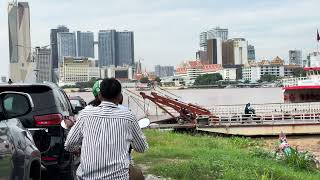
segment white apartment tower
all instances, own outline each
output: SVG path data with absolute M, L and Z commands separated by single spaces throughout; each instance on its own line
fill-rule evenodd
M 20 2 L 14 1 L 8 4 L 8 16 L 9 40 L 9 44 L 10 72 L 9 78 L 14 82 L 24 82 L 28 75 L 33 71 L 32 67 L 32 63 L 33 59 L 31 56 L 31 49 L 30 26 L 30 11 L 29 6 L 27 2 Z

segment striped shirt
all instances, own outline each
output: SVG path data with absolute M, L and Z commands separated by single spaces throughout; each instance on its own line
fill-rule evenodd
M 138 152 L 144 152 L 148 147 L 145 137 L 138 124 L 137 120 L 133 114 L 128 110 L 121 109 L 114 104 L 110 102 L 103 101 L 98 107 L 88 107 L 81 111 L 74 126 L 71 129 L 67 137 L 65 144 L 65 149 L 71 152 L 76 151 L 81 146 L 80 164 L 77 170 L 77 175 L 80 179 L 89 180 L 98 180 L 102 179 L 109 180 L 116 180 L 129 179 L 129 155 L 128 151 L 131 143 L 133 149 Z

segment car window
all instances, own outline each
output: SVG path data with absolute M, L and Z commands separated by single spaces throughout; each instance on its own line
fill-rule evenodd
M 14 91 L 28 93 L 32 98 L 34 105 L 34 110 L 36 111 L 44 109 L 48 109 L 57 106 L 55 101 L 54 98 L 53 90 L 49 87 L 45 86 L 36 86 L 32 85 L 34 86 L 15 86 L 1 87 L 0 89 L 0 93 L 6 91 Z M 10 104 L 9 102 L 8 106 Z
M 68 108 L 65 102 L 64 103 L 63 95 L 59 90 L 55 90 L 56 96 L 56 98 L 57 102 L 62 109 L 63 111 L 67 111 L 68 109 Z

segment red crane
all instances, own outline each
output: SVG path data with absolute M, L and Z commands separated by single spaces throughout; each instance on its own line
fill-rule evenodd
M 196 123 L 197 118 L 204 116 L 209 117 L 207 118 L 213 117 L 213 116 L 210 111 L 202 107 L 198 106 L 194 104 L 182 102 L 176 99 L 174 99 L 162 96 L 154 92 L 151 92 L 151 95 L 148 95 L 143 92 L 140 92 L 140 95 L 144 98 L 142 99 L 147 99 L 151 101 L 167 113 L 173 118 L 170 119 L 158 121 L 170 124 L 176 123 L 181 124 L 188 124 L 192 126 L 193 127 L 195 127 L 197 122 Z M 170 107 L 174 109 L 175 111 L 179 113 L 178 117 L 175 116 L 167 110 L 164 106 Z

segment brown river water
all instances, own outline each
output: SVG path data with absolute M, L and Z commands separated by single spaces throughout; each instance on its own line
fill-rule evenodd
M 245 104 L 249 102 L 252 104 L 277 103 L 283 103 L 282 88 L 231 88 L 229 89 L 193 89 L 171 90 L 166 90 L 170 93 L 174 94 L 176 99 L 177 98 L 185 102 L 193 103 L 201 105 L 205 107 L 210 107 L 216 105 L 224 105 Z M 320 157 L 320 135 L 315 135 L 311 136 L 287 136 L 288 141 L 291 146 L 296 147 L 300 150 L 312 152 L 317 156 Z M 156 114 L 161 115 L 162 112 L 158 109 L 151 103 L 147 102 L 144 105 L 142 100 L 138 106 L 137 103 L 135 103 L 139 101 L 128 98 L 126 91 L 123 91 L 125 96 L 124 97 L 124 102 L 127 106 L 129 104 L 130 109 L 135 113 L 138 118 L 143 117 L 146 111 L 152 115 Z M 76 92 L 74 93 L 68 93 L 68 95 L 78 95 L 88 102 L 94 98 L 91 92 Z M 267 137 L 269 138 L 264 138 L 268 147 L 272 150 L 277 142 L 277 137 Z M 134 93 L 139 94 L 131 89 Z

